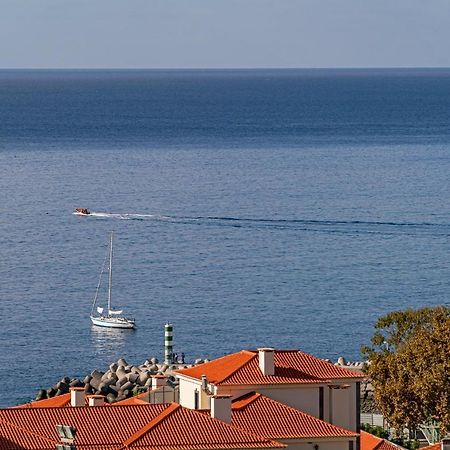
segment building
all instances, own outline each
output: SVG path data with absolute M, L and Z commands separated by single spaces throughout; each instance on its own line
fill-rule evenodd
M 211 397 L 215 395 L 230 395 L 233 399 L 254 391 L 337 426 L 359 433 L 360 421 L 360 384 L 364 374 L 340 367 L 298 350 L 277 350 L 265 348 L 257 351 L 243 351 L 225 356 L 201 365 L 177 371 L 180 384 L 180 404 L 190 409 L 209 409 Z
M 170 401 L 166 403 L 161 401 L 164 388 L 161 383 L 151 392 L 111 405 L 105 403 L 103 396 L 86 396 L 83 388 L 72 388 L 70 394 L 30 403 L 19 407 L 0 410 L 0 450 L 53 450 L 58 442 L 56 425 L 66 425 L 76 429 L 76 450 L 119 450 L 133 449 L 146 450 L 256 449 L 285 448 L 296 450 L 385 450 L 389 449 L 360 445 L 359 420 L 359 384 L 363 377 L 361 373 L 345 369 L 298 350 L 277 350 L 265 348 L 257 351 L 244 350 L 206 363 L 176 371 L 179 382 L 179 402 Z M 372 444 L 367 437 L 364 442 Z

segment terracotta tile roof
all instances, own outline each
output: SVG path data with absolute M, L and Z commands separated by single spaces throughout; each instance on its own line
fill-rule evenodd
M 287 439 L 347 437 L 357 437 L 356 433 L 336 426 L 309 415 L 296 409 L 283 404 L 269 398 L 258 393 L 253 392 L 233 401 L 232 406 L 232 425 L 253 433 L 264 436 L 270 439 Z
M 149 403 L 148 398 L 149 400 L 149 391 L 147 391 L 137 395 L 111 404 L 111 406 L 124 405 L 144 404 Z
M 0 410 L 0 450 L 54 450 L 58 439 L 55 424 L 63 424 L 72 426 L 77 429 L 76 448 L 82 450 L 122 450 L 126 449 L 147 450 L 194 450 L 223 449 L 284 448 L 285 444 L 280 444 L 244 431 L 195 411 L 189 410 L 175 403 L 168 405 L 154 405 L 150 404 L 124 405 L 108 408 L 103 407 L 69 408 L 64 407 L 14 408 Z
M 38 450 L 55 449 L 55 441 L 47 438 L 10 422 L 0 420 L 0 449 L 5 450 L 16 450 L 21 449 Z
M 364 431 L 361 431 L 360 435 L 361 445 L 361 450 L 372 450 L 376 448 L 383 440 L 383 439 L 377 437 L 371 434 Z
M 13 408 L 0 410 L 0 436 L 7 436 L 10 441 L 14 442 L 16 446 L 11 448 L 17 449 L 18 443 L 22 449 L 54 450 L 58 439 L 55 427 L 56 423 L 74 426 L 77 430 L 76 448 L 85 449 L 90 448 L 111 450 L 121 448 L 124 441 L 147 424 L 166 409 L 168 405 L 151 405 L 147 404 L 138 406 L 98 407 L 75 408 L 61 407 L 37 408 Z M 36 446 L 37 437 L 41 442 Z
M 403 447 L 401 447 L 386 440 L 382 440 L 384 441 L 375 449 L 378 450 L 398 450 L 402 449 L 403 450 Z
M 284 445 L 234 427 L 228 424 L 197 411 L 185 408 L 176 403 L 172 403 L 166 410 L 125 442 L 126 448 L 133 449 L 159 450 L 210 449 L 234 449 L 271 448 L 284 448 Z
M 190 368 L 180 370 L 175 373 L 197 379 L 201 379 L 201 375 L 205 374 L 209 382 L 218 385 L 256 385 L 279 384 L 310 383 L 325 382 L 340 379 L 362 379 L 364 374 L 343 368 L 298 350 L 274 350 L 275 376 L 264 376 L 259 368 L 258 351 L 243 351 L 225 356 L 209 362 Z
M 398 450 L 403 448 L 384 439 L 375 436 L 371 434 L 361 430 L 360 437 L 360 446 L 361 450 Z
M 30 402 L 25 404 L 14 407 L 15 408 L 37 408 L 60 407 L 71 407 L 71 393 L 63 394 L 51 398 L 35 401 Z M 85 406 L 89 406 L 89 400 L 87 395 L 85 401 Z M 110 404 L 105 401 L 104 406 L 110 406 Z
M 70 406 L 71 398 L 71 394 L 67 393 L 50 398 L 31 402 L 15 407 L 16 408 L 31 408 L 52 407 L 59 407 Z
M 420 450 L 441 450 L 442 446 L 441 447 L 441 443 L 437 443 L 426 447 L 424 447 Z
M 250 351 L 242 350 L 242 351 L 221 357 L 212 361 L 189 368 L 176 371 L 174 372 L 194 378 L 200 379 L 203 374 L 207 375 L 209 382 L 216 384 L 218 384 L 243 367 L 247 363 L 255 357 L 255 353 Z
M 111 404 L 111 406 L 115 406 L 132 405 L 148 404 L 148 402 L 137 397 L 131 397 Z

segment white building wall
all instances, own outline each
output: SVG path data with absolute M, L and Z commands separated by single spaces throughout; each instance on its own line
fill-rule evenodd
M 201 389 L 201 380 L 196 380 L 183 378 L 179 377 L 179 403 L 183 406 L 191 409 L 195 409 L 195 392 L 199 393 L 198 394 L 198 409 L 210 409 L 210 400 L 211 392 L 207 392 Z
M 254 385 L 242 386 L 209 386 L 212 393 L 201 391 L 201 380 L 184 379 L 180 376 L 180 405 L 194 409 L 195 401 L 195 390 L 199 391 L 199 409 L 206 409 L 210 407 L 209 394 L 223 395 L 228 394 L 234 399 L 253 391 L 258 392 L 268 397 L 314 416 L 320 419 L 320 385 L 313 386 L 304 384 L 292 385 L 258 386 Z M 359 422 L 356 417 L 357 407 L 356 403 L 357 397 L 357 383 L 350 383 L 347 389 L 330 389 L 327 385 L 323 385 L 323 420 L 353 431 L 358 431 Z
M 188 379 L 180 378 L 179 381 L 179 403 L 183 406 L 191 409 L 195 409 L 195 393 L 196 389 L 200 394 L 201 388 L 201 382 Z
M 320 407 L 319 400 L 319 386 L 311 387 L 299 387 L 291 385 L 284 385 L 283 387 L 269 388 L 259 388 L 258 392 L 281 403 L 288 405 L 313 416 L 319 418 Z
M 356 417 L 357 407 L 356 403 L 357 397 L 356 392 L 357 384 L 353 383 L 346 389 L 328 389 L 331 398 L 330 400 L 331 407 L 329 411 L 330 416 L 327 420 L 336 425 L 352 431 L 356 431 L 359 424 Z

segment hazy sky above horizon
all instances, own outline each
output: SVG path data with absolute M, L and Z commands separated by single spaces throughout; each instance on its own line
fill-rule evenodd
M 450 56 L 448 45 L 450 38 L 450 1 L 445 0 L 153 0 L 0 0 L 0 68 L 170 68 L 341 67 L 450 67 Z

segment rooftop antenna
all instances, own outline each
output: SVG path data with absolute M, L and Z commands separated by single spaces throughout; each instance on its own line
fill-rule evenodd
M 165 364 L 169 365 L 173 363 L 173 326 L 171 323 L 167 322 L 165 325 L 165 361 L 164 359 Z

